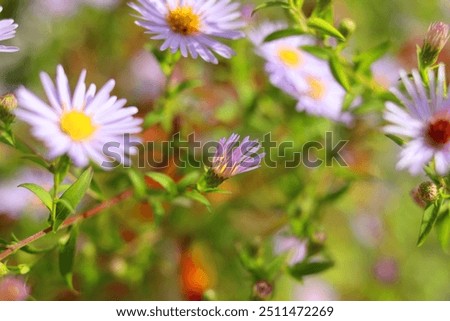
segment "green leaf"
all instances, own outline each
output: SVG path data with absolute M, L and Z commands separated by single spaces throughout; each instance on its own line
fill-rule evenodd
M 161 222 L 165 214 L 165 210 L 161 201 L 153 198 L 151 199 L 149 199 L 149 204 L 152 208 L 153 209 L 154 217 L 156 225 L 159 225 Z
M 321 204 L 333 202 L 337 200 L 345 194 L 349 189 L 351 185 L 350 183 L 347 183 L 335 191 L 332 192 L 324 196 L 319 202 Z
M 190 173 L 189 173 L 182 178 L 178 183 L 178 187 L 183 190 L 184 189 L 188 187 L 190 185 L 195 185 L 200 175 L 199 172 L 195 171 Z
M 378 60 L 386 54 L 389 49 L 391 45 L 390 41 L 387 41 L 380 44 L 375 47 L 363 52 L 355 57 L 355 62 L 357 70 L 361 70 L 363 71 L 368 70 L 373 63 Z
M 403 146 L 405 143 L 405 141 L 401 138 L 397 136 L 390 134 L 385 134 L 385 136 L 392 140 L 395 143 L 400 146 Z
M 178 194 L 176 193 L 178 193 L 176 184 L 171 177 L 165 174 L 157 172 L 147 172 L 145 175 L 149 177 L 158 183 L 168 192 L 173 196 Z
M 253 16 L 257 11 L 267 8 L 274 7 L 278 7 L 289 10 L 290 8 L 289 4 L 284 1 L 269 1 L 267 2 L 259 5 L 252 11 L 251 15 Z
M 305 32 L 299 29 L 295 28 L 287 28 L 289 29 L 284 29 L 276 31 L 266 36 L 263 42 L 268 42 L 276 40 L 282 38 L 293 36 L 301 35 L 305 33 Z
M 22 159 L 25 159 L 31 161 L 36 164 L 48 170 L 50 167 L 50 166 L 44 159 L 39 156 L 31 154 L 30 155 L 26 155 L 22 156 Z
M 350 85 L 349 80 L 344 67 L 337 57 L 336 56 L 332 56 L 330 60 L 330 67 L 333 74 L 335 78 L 347 92 L 350 90 Z
M 202 84 L 201 83 L 199 80 L 188 80 L 184 81 L 173 88 L 171 88 L 170 93 L 169 93 L 171 97 L 179 94 L 186 90 L 187 90 L 198 87 Z
M 76 248 L 76 242 L 78 234 L 78 228 L 74 227 L 71 231 L 69 238 L 60 248 L 59 255 L 59 270 L 61 275 L 64 279 L 66 283 L 71 290 L 74 290 L 72 278 L 73 274 L 73 270 Z
M 309 275 L 320 273 L 334 266 L 334 262 L 330 261 L 314 262 L 309 262 L 305 261 L 307 262 L 301 262 L 293 266 L 289 269 L 290 274 L 295 278 L 301 281 L 303 277 Z
M 209 200 L 203 195 L 197 191 L 196 190 L 192 190 L 185 193 L 185 196 L 194 200 L 206 206 L 209 211 L 211 212 L 212 210 L 211 204 Z
M 30 183 L 25 183 L 20 185 L 17 187 L 22 187 L 27 189 L 36 195 L 47 208 L 51 211 L 52 207 L 53 201 L 52 197 L 49 192 L 48 192 L 42 187 L 36 184 Z
M 425 208 L 420 229 L 419 236 L 417 244 L 417 246 L 421 246 L 430 232 L 438 216 L 439 210 L 440 212 L 441 201 L 436 202 L 438 203 L 432 203 L 430 204 Z
M 439 241 L 444 252 L 449 253 L 450 249 L 450 208 L 447 208 L 438 218 L 435 224 L 435 228 L 437 235 Z
M 139 199 L 144 199 L 146 195 L 147 189 L 147 185 L 144 178 L 143 174 L 135 169 L 132 168 L 127 171 L 127 173 L 133 186 L 135 192 L 135 196 Z
M 336 38 L 340 40 L 345 41 L 345 37 L 341 34 L 341 32 L 332 25 L 323 19 L 315 17 L 309 19 L 307 25 L 311 28 L 316 30 L 326 35 L 328 35 Z
M 89 188 L 93 176 L 93 172 L 91 168 L 89 168 L 84 172 L 80 176 L 62 195 L 56 205 L 56 210 L 55 221 L 52 226 L 54 232 L 56 231 L 66 218 L 70 215 L 72 210 L 76 209 L 77 206 Z
M 301 50 L 303 50 L 323 60 L 328 60 L 329 58 L 333 53 L 332 51 L 326 48 L 318 47 L 317 46 L 305 45 L 306 46 L 301 46 Z

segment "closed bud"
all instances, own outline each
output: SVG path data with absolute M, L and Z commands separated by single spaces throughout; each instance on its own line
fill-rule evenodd
M 0 262 L 0 278 L 8 273 L 8 269 L 6 265 Z
M 356 29 L 356 25 L 354 21 L 350 19 L 346 18 L 341 21 L 341 22 L 338 29 L 342 34 L 343 36 L 347 38 L 353 34 Z
M 442 22 L 436 22 L 431 24 L 428 30 L 424 40 L 423 45 L 421 49 L 419 58 L 422 66 L 426 67 L 431 66 L 436 62 L 439 55 L 442 50 L 447 42 L 449 38 L 449 26 Z
M 255 283 L 253 287 L 254 296 L 259 299 L 263 300 L 267 299 L 272 295 L 273 289 L 272 285 L 268 282 L 263 280 L 260 280 Z
M 423 201 L 419 193 L 419 187 L 417 186 L 411 190 L 410 195 L 414 201 L 419 207 L 424 208 L 426 207 L 426 202 Z
M 428 181 L 420 184 L 418 190 L 420 198 L 425 202 L 429 203 L 430 202 L 434 202 L 438 197 L 438 189 L 436 185 L 432 182 Z
M 15 117 L 13 114 L 14 110 L 16 109 L 18 104 L 17 101 L 16 97 L 12 94 L 7 94 L 5 95 L 0 97 L 0 120 L 1 120 L 6 124 L 11 124 Z

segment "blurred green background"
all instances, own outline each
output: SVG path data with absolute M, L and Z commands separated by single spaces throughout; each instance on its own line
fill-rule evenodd
M 301 283 L 284 274 L 276 279 L 273 300 L 450 300 L 450 257 L 442 251 L 434 234 L 418 249 L 416 243 L 422 210 L 411 198 L 410 191 L 425 179 L 394 170 L 399 149 L 381 133 L 381 115 L 378 111 L 365 116 L 351 129 L 342 128 L 329 121 L 297 113 L 294 101 L 268 84 L 262 60 L 254 54 L 250 42 L 246 38 L 229 44 L 237 51 L 237 56 L 216 66 L 198 60 L 182 59 L 173 74 L 173 80 L 198 79 L 203 84 L 168 102 L 165 115 L 174 122 L 148 128 L 142 136 L 149 141 L 166 139 L 178 128 L 184 137 L 193 132 L 202 140 L 217 139 L 234 132 L 260 139 L 269 131 L 277 142 L 293 141 L 298 151 L 304 142 L 323 139 L 326 131 L 333 131 L 337 138 L 350 140 L 344 152 L 349 167 L 296 168 L 292 169 L 264 167 L 223 183 L 232 194 L 208 196 L 213 204 L 212 214 L 201 206 L 183 203 L 166 205 L 166 219 L 158 229 L 152 224 L 154 215 L 151 207 L 128 201 L 82 224 L 75 267 L 75 287 L 80 293 L 69 292 L 58 272 L 56 251 L 40 255 L 30 255 L 19 251 L 7 263 L 28 263 L 33 269 L 24 277 L 31 289 L 31 298 L 38 300 L 162 300 L 197 299 L 209 288 L 208 294 L 222 300 L 247 300 L 251 295 L 253 280 L 240 263 L 238 251 L 244 244 L 271 250 L 275 232 L 284 226 L 290 209 L 310 206 L 317 196 L 338 188 L 345 178 L 355 178 L 348 193 L 334 203 L 324 206 L 321 227 L 327 236 L 326 247 L 336 266 L 318 276 L 308 277 Z M 135 25 L 131 10 L 124 1 L 112 1 L 110 6 L 100 6 L 94 1 L 75 1 L 63 10 L 51 10 L 70 1 L 11 0 L 0 2 L 4 9 L 0 18 L 11 17 L 20 25 L 13 43 L 22 49 L 18 54 L 2 54 L 0 61 L 0 93 L 12 91 L 21 83 L 42 95 L 38 72 L 45 71 L 53 75 L 57 64 L 62 64 L 73 84 L 83 67 L 88 71 L 87 80 L 100 86 L 112 77 L 118 81 L 113 94 L 128 99 L 128 103 L 139 107 L 141 116 L 152 109 L 164 87 L 165 79 L 149 49 L 158 48 L 158 43 L 148 42 L 142 29 Z M 393 45 L 387 57 L 374 72 L 382 85 L 392 85 L 398 68 L 409 69 L 415 67 L 415 45 L 421 43 L 429 23 L 439 20 L 448 22 L 450 15 L 449 1 L 373 0 L 336 0 L 336 21 L 349 16 L 358 26 L 351 42 L 351 51 L 363 51 L 387 40 Z M 24 198 L 17 196 L 16 181 L 30 165 L 11 149 L 0 145 L 0 200 L 22 205 Z M 0 238 L 11 239 L 11 232 L 21 239 L 45 227 L 45 216 L 37 214 L 38 204 L 22 209 L 20 215 L 12 215 L 0 205 Z M 286 19 L 279 9 L 261 11 L 252 18 L 247 15 L 252 6 L 264 1 L 242 1 L 250 29 L 263 21 Z M 106 195 L 114 195 L 126 184 L 120 173 L 98 173 Z M 196 169 L 178 169 L 171 167 L 165 171 L 178 178 Z M 36 246 L 44 248 L 53 244 L 59 234 L 39 241 Z M 28 138 L 27 126 L 15 124 L 18 137 Z M 450 49 L 448 44 L 441 57 L 442 61 L 450 63 Z M 88 196 L 82 208 L 89 208 L 93 203 Z M 306 1 L 305 12 L 314 2 Z

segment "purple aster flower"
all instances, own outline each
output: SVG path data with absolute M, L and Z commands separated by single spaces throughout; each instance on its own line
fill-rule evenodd
M 4 20 L 0 20 L 0 41 L 10 39 L 14 37 L 16 32 L 17 24 L 15 24 L 13 19 L 2 19 Z M 15 52 L 19 50 L 19 48 L 12 46 L 10 46 L 0 45 L 0 52 Z M 0 13 L 3 9 L 0 5 Z
M 245 24 L 241 20 L 241 14 L 239 10 L 239 3 L 228 0 L 207 0 L 203 1 L 189 0 L 137 0 L 137 3 L 129 3 L 130 7 L 137 11 L 140 15 L 136 24 L 146 29 L 148 33 L 152 35 L 152 39 L 164 40 L 160 50 L 170 49 L 172 53 L 180 51 L 183 57 L 190 56 L 195 59 L 199 56 L 206 61 L 217 65 L 218 61 L 214 53 L 226 58 L 231 58 L 235 53 L 231 48 L 219 42 L 215 38 L 237 39 L 245 36 L 239 29 Z
M 240 143 L 239 142 L 240 135 L 233 134 L 228 138 L 223 138 L 219 140 L 216 152 L 212 160 L 211 168 L 207 171 L 198 184 L 198 189 L 203 190 L 210 188 L 214 188 L 218 186 L 225 180 L 236 175 L 243 173 L 259 168 L 265 153 L 259 153 L 262 145 L 256 140 L 250 140 L 248 136 Z
M 11 276 L 8 276 L 0 279 L 0 301 L 22 301 L 26 299 L 29 295 L 29 289 L 24 281 L 20 278 Z
M 399 99 L 406 110 L 391 102 L 386 103 L 386 111 L 383 116 L 390 124 L 383 128 L 386 133 L 403 136 L 409 138 L 400 155 L 400 159 L 397 165 L 398 169 L 408 169 L 413 176 L 419 174 L 427 163 L 434 159 L 436 170 L 439 174 L 444 175 L 449 172 L 450 166 L 450 97 L 445 97 L 446 86 L 444 65 L 440 65 L 436 76 L 435 71 L 428 70 L 429 84 L 429 90 L 427 90 L 417 70 L 412 70 L 412 79 L 402 70 L 401 75 L 402 83 L 407 91 L 406 95 L 395 88 L 391 90 Z

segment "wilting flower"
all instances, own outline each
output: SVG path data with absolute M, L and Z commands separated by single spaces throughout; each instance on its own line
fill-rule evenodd
M 0 301 L 22 301 L 26 299 L 29 295 L 29 289 L 23 280 L 20 278 L 9 276 L 0 279 Z
M 402 70 L 401 75 L 402 82 L 406 89 L 408 95 L 405 95 L 395 88 L 391 90 L 406 108 L 406 111 L 399 106 L 391 102 L 386 103 L 386 110 L 384 117 L 390 124 L 384 127 L 385 133 L 404 136 L 410 139 L 405 145 L 400 155 L 400 159 L 397 165 L 399 169 L 408 169 L 410 173 L 415 175 L 419 174 L 428 162 L 434 159 L 436 170 L 440 175 L 445 175 L 450 170 L 450 97 L 445 97 L 445 68 L 441 64 L 436 75 L 431 69 L 428 73 L 429 81 L 429 91 L 425 87 L 417 70 L 412 70 L 412 79 Z
M 206 1 L 184 0 L 138 0 L 137 3 L 128 4 L 140 14 L 141 21 L 136 21 L 137 25 L 147 29 L 147 33 L 152 34 L 152 39 L 165 40 L 160 49 L 163 51 L 169 48 L 173 54 L 179 50 L 184 58 L 189 55 L 194 59 L 199 56 L 205 61 L 217 64 L 219 60 L 213 55 L 216 53 L 225 58 L 230 58 L 235 52 L 230 48 L 214 39 L 216 38 L 236 39 L 241 38 L 245 35 L 239 30 L 244 24 L 240 19 L 239 4 L 228 0 L 210 0 Z
M 198 184 L 198 188 L 202 190 L 219 186 L 223 181 L 233 176 L 256 169 L 260 167 L 261 161 L 264 157 L 266 153 L 258 153 L 261 148 L 260 143 L 256 140 L 251 141 L 247 135 L 241 143 L 239 143 L 240 136 L 236 134 L 232 134 L 229 138 L 223 138 L 219 140 L 216 153 L 212 160 L 211 166 L 202 178 Z
M 108 143 L 114 142 L 118 157 L 116 161 L 127 164 L 129 160 L 123 139 L 125 134 L 135 134 L 141 131 L 140 125 L 143 120 L 132 117 L 139 111 L 136 107 L 125 107 L 126 99 L 118 99 L 110 94 L 115 85 L 115 80 L 109 80 L 97 93 L 96 86 L 92 83 L 87 89 L 85 84 L 86 70 L 82 71 L 73 95 L 70 92 L 68 80 L 62 66 L 57 66 L 56 87 L 47 73 L 41 73 L 41 81 L 50 104 L 44 102 L 24 87 L 20 87 L 17 92 L 19 107 L 16 111 L 16 116 L 31 125 L 33 135 L 44 142 L 48 149 L 48 157 L 52 159 L 67 153 L 77 167 L 83 167 L 89 164 L 89 158 L 101 166 L 103 162 L 108 162 L 108 158 L 102 153 L 104 146 Z
M 0 20 L 0 41 L 1 41 L 13 38 L 15 36 L 16 30 L 18 26 L 19 25 L 15 24 L 13 19 L 2 19 L 4 20 Z M 19 48 L 12 46 L 10 46 L 0 45 L 0 52 L 15 52 L 19 50 Z M 0 5 L 0 13 L 3 9 Z

